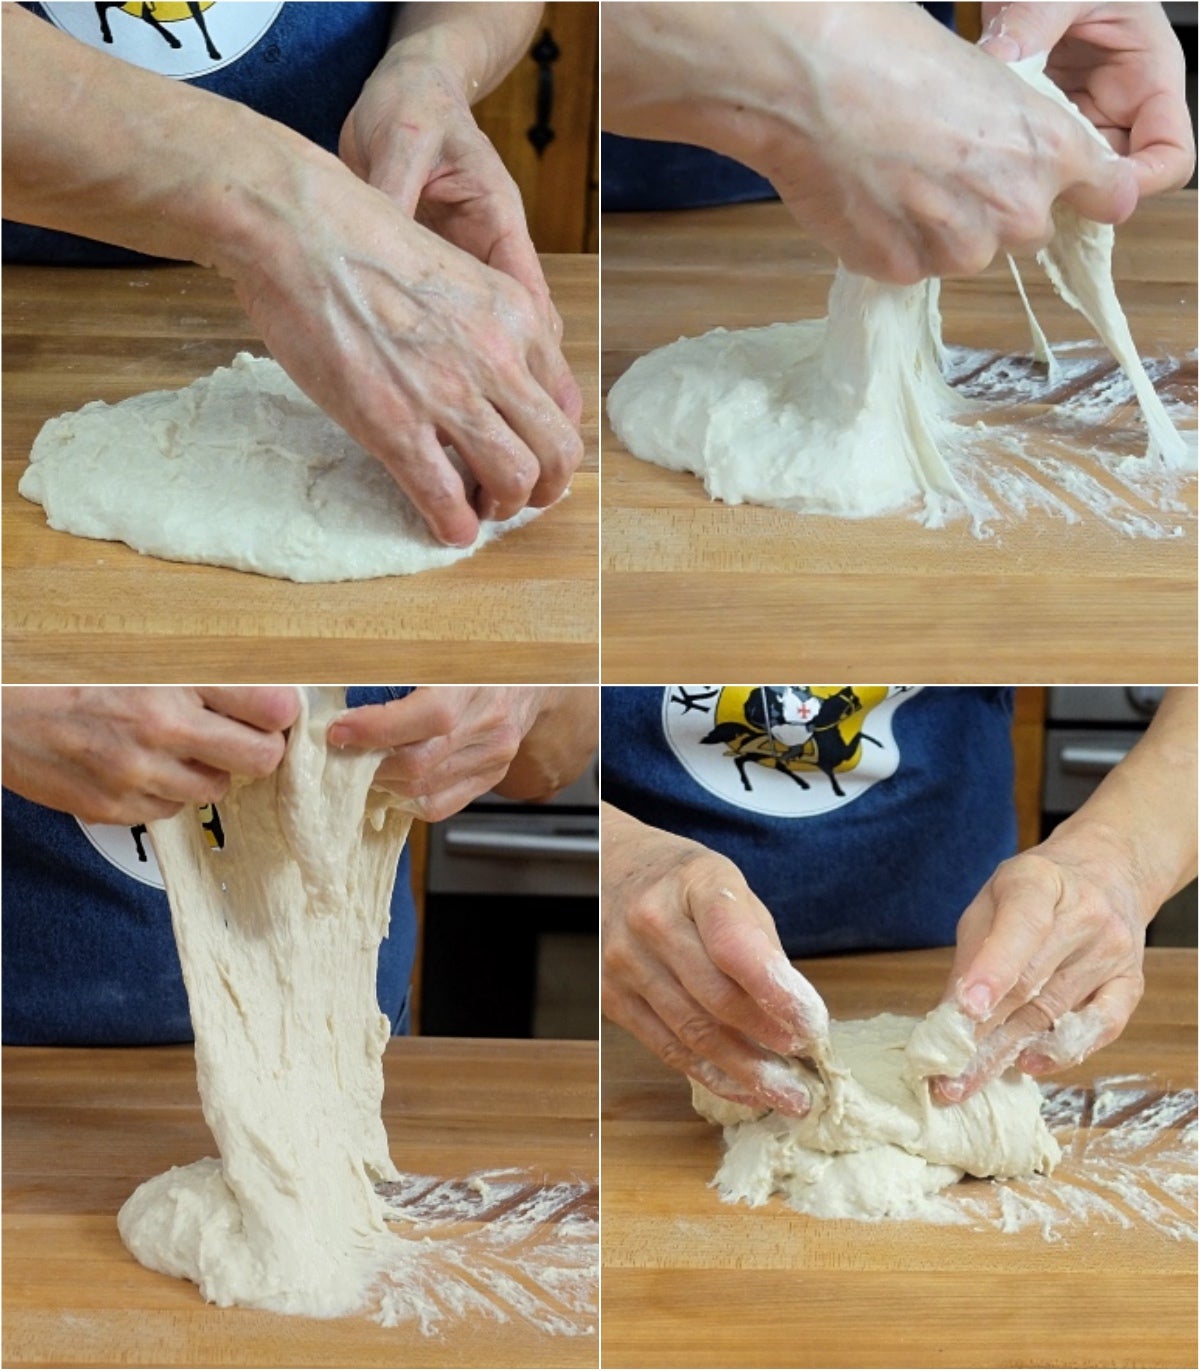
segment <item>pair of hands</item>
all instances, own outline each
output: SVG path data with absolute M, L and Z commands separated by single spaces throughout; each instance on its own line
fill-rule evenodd
M 828 1024 L 828 1015 L 814 988 L 790 967 L 769 914 L 731 861 L 695 842 L 647 826 L 609 807 L 606 811 L 602 906 L 604 1011 L 673 1066 L 735 1103 L 803 1116 L 811 1106 L 807 1093 L 779 1069 L 781 1057 L 808 1056 Z M 945 993 L 977 1024 L 977 1053 L 960 1078 L 933 1082 L 933 1095 L 944 1103 L 962 1102 L 1012 1063 L 1035 1077 L 1082 1058 L 1118 1037 L 1141 996 L 1144 926 L 1152 914 L 1134 880 L 1136 864 L 1112 834 L 1079 833 L 1046 842 L 1002 864 L 960 919 L 955 959 Z M 1077 1010 L 1061 1029 L 1063 1014 Z
M 519 192 L 491 144 L 473 121 L 461 73 L 408 52 L 401 39 L 368 81 L 342 129 L 340 162 L 298 153 L 288 171 L 295 185 L 272 203 L 263 244 L 227 264 L 240 301 L 275 356 L 301 388 L 386 467 L 442 542 L 461 547 L 474 542 L 482 519 L 509 519 L 527 506 L 547 507 L 563 495 L 582 457 L 580 392 L 561 351 L 562 327 L 525 224 Z M 442 446 L 451 443 L 469 470 L 465 483 Z
M 284 756 L 285 733 L 299 713 L 297 690 L 285 687 L 9 687 L 4 692 L 4 784 L 25 797 L 92 822 L 134 824 L 170 816 L 189 804 L 217 803 L 227 792 L 232 776 L 262 777 L 273 773 Z M 408 808 L 431 822 L 450 816 L 483 793 L 509 780 L 516 797 L 540 799 L 571 778 L 574 762 L 548 743 L 537 758 L 514 763 L 527 736 L 539 721 L 555 726 L 555 711 L 572 707 L 551 690 L 491 687 L 421 688 L 401 700 L 349 710 L 330 723 L 329 740 L 332 746 L 390 750 L 376 774 L 377 784 L 406 799 Z
M 978 49 L 962 41 L 914 5 L 745 3 L 734 6 L 672 3 L 605 7 L 606 123 L 616 131 L 696 142 L 734 157 L 768 177 L 797 219 L 853 271 L 896 283 L 979 272 L 998 252 L 1036 249 L 1052 236 L 1052 205 L 1060 198 L 1089 219 L 1118 224 L 1131 214 L 1140 196 L 1182 185 L 1190 175 L 1195 151 L 1184 94 L 1184 57 L 1159 4 L 984 4 L 986 31 Z M 1048 74 L 1095 124 L 1117 156 L 1110 155 L 1071 115 L 1032 90 L 1003 64 L 1049 51 Z M 735 8 L 737 31 L 732 41 L 727 29 Z

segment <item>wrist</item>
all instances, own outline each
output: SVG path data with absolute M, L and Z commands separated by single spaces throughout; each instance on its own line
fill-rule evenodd
M 1135 910 L 1142 927 L 1149 923 L 1172 891 L 1170 884 L 1129 829 L 1112 824 L 1100 816 L 1089 816 L 1082 810 L 1058 826 L 1034 851 L 1067 868 L 1087 873 L 1097 887 L 1114 895 L 1123 894 L 1115 903 Z
M 484 46 L 474 35 L 444 27 L 424 30 L 396 41 L 382 59 L 371 76 L 371 81 L 400 82 L 408 95 L 416 88 L 434 89 L 464 103 L 467 107 L 482 94 L 490 66 Z

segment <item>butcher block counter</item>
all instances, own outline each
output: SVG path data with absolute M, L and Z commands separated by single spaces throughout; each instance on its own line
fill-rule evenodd
M 231 361 L 238 350 L 266 353 L 223 279 L 196 267 L 4 268 L 3 521 L 4 545 L 4 679 L 9 682 L 340 682 L 363 679 L 407 682 L 595 680 L 597 667 L 597 258 L 565 254 L 544 259 L 546 273 L 565 324 L 565 352 L 583 391 L 586 458 L 567 499 L 533 522 L 457 565 L 411 576 L 332 584 L 296 584 L 223 568 L 175 563 L 139 555 L 122 544 L 82 539 L 48 529 L 42 509 L 16 492 L 34 439 L 44 420 L 97 399 L 113 402 L 153 389 L 181 387 Z
M 603 449 L 603 664 L 606 683 L 725 679 L 751 662 L 758 674 L 784 679 L 802 661 L 811 676 L 893 675 L 946 681 L 1087 682 L 1111 680 L 1117 662 L 1122 680 L 1196 679 L 1196 549 L 1195 520 L 1184 516 L 1182 537 L 1156 540 L 1119 535 L 1090 514 L 1073 526 L 1044 514 L 996 525 L 990 538 L 973 537 L 965 518 L 937 531 L 901 515 L 852 521 L 710 500 L 697 477 L 640 462 L 625 452 L 606 425 Z M 685 335 L 824 316 L 834 259 L 804 236 L 781 205 L 771 203 L 672 213 L 609 215 L 603 223 L 603 381 L 605 392 L 639 355 Z M 1173 397 L 1194 403 L 1196 383 L 1196 193 L 1180 192 L 1149 202 L 1116 234 L 1116 284 L 1141 356 L 1182 359 L 1164 384 Z M 942 305 L 946 341 L 999 355 L 1030 353 L 1028 326 L 1004 259 L 977 278 L 944 283 Z M 1089 323 L 1057 299 L 1041 271 L 1030 261 L 1022 272 L 1034 307 L 1052 343 L 1095 338 Z M 1132 406 L 1118 418 L 1143 450 L 1145 429 Z
M 387 1329 L 363 1317 L 324 1321 L 206 1305 L 193 1284 L 144 1269 L 126 1251 L 117 1233 L 116 1212 L 138 1183 L 169 1167 L 214 1154 L 214 1144 L 201 1116 L 190 1046 L 139 1050 L 4 1048 L 4 1217 L 3 1222 L 4 1364 L 8 1366 L 303 1366 L 326 1367 L 595 1366 L 596 1335 L 550 1336 L 516 1316 L 503 1323 L 489 1318 L 447 1319 L 438 1334 L 423 1337 L 410 1323 Z M 394 1038 L 385 1056 L 385 1116 L 394 1160 L 401 1171 L 443 1178 L 462 1177 L 482 1168 L 517 1168 L 539 1183 L 579 1180 L 588 1183 L 574 1209 L 596 1210 L 596 1043 Z
M 720 1131 L 693 1114 L 686 1084 L 624 1032 L 606 1025 L 603 1051 L 603 1364 L 607 1367 L 1195 1366 L 1196 1362 L 1196 1245 L 1166 1236 L 1138 1218 L 1128 1227 L 1098 1223 L 1062 1227 L 1057 1241 L 1046 1241 L 1036 1228 L 1007 1233 L 988 1228 L 817 1220 L 795 1213 L 777 1197 L 758 1210 L 725 1203 L 706 1185 L 719 1165 Z M 1056 1080 L 1084 1084 L 1119 1073 L 1146 1074 L 1164 1091 L 1194 1089 L 1196 1078 L 1196 952 L 1164 948 L 1147 953 L 1145 997 L 1120 1040 Z M 837 1017 L 863 1017 L 886 1011 L 919 1015 L 934 1006 L 950 966 L 950 950 L 824 958 L 801 965 Z M 1169 1130 L 1178 1145 L 1180 1125 L 1196 1118 L 1193 1094 L 1188 1114 Z M 958 1188 L 994 1193 L 992 1183 L 972 1181 Z M 1090 1128 L 1088 1148 L 1099 1147 L 1100 1128 Z M 1054 1179 L 1073 1169 L 1067 1156 Z

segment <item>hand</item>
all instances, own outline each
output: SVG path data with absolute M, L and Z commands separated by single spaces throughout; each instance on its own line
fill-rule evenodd
M 280 687 L 6 687 L 3 700 L 3 761 L 5 786 L 28 799 L 92 822 L 131 825 L 174 815 L 186 805 L 218 802 L 227 792 L 232 775 L 263 777 L 275 771 L 285 752 L 284 732 L 298 716 L 299 704 L 295 689 Z
M 803 1116 L 812 1105 L 808 1093 L 785 1072 L 781 1058 L 809 1055 L 813 1040 L 828 1033 L 828 1015 L 817 993 L 787 961 L 770 915 L 732 862 L 697 843 L 646 826 L 608 805 L 604 807 L 602 895 L 602 1001 L 605 1014 L 637 1037 L 673 1069 L 686 1073 L 716 1094 L 740 1104 Z
M 405 214 L 485 264 L 514 278 L 532 295 L 557 338 L 561 338 L 562 322 L 552 303 L 538 256 L 529 235 L 519 190 L 496 151 L 474 120 L 461 77 L 450 68 L 435 66 L 427 56 L 408 57 L 403 43 L 396 45 L 368 81 L 343 125 L 338 153 L 355 174 L 385 193 Z M 571 420 L 579 422 L 577 402 L 564 406 Z
M 295 193 L 272 204 L 281 219 L 270 252 L 247 253 L 227 267 L 238 296 L 275 357 L 307 394 L 387 467 L 442 542 L 467 546 L 477 537 L 480 518 L 510 518 L 526 506 L 545 507 L 560 498 L 583 454 L 579 434 L 565 411 L 577 407 L 578 392 L 554 335 L 533 297 L 512 278 L 485 266 L 406 218 L 382 193 L 364 184 L 335 162 L 311 157 L 295 162 Z M 473 501 L 441 444 L 452 443 L 480 486 Z
M 388 469 L 441 541 L 468 546 L 478 534 L 479 518 L 506 518 L 530 505 L 549 505 L 564 492 L 583 450 L 570 413 L 578 413 L 579 393 L 538 300 L 512 277 L 489 268 L 409 219 L 383 194 L 303 137 L 239 104 L 139 69 L 94 50 L 16 7 L 3 6 L 5 111 L 4 186 L 6 210 L 28 223 L 80 233 L 151 253 L 211 265 L 234 283 L 235 293 L 276 358 L 301 388 Z M 160 128 L 144 116 L 149 107 L 190 136 L 163 158 Z M 466 483 L 442 448 L 451 442 L 469 471 Z M 79 102 L 64 101 L 63 91 L 80 92 Z
M 409 801 L 408 808 L 430 823 L 446 818 L 503 782 L 525 739 L 536 724 L 548 697 L 558 692 L 532 688 L 475 687 L 427 687 L 397 701 L 348 710 L 331 723 L 328 734 L 331 745 L 391 750 L 376 772 L 376 783 Z
M 1143 992 L 1142 967 L 1147 909 L 1136 875 L 1137 865 L 1120 835 L 1096 826 L 1089 831 L 1080 826 L 1066 839 L 1052 835 L 1046 842 L 1003 863 L 960 918 L 954 963 L 946 993 L 979 1026 L 977 1054 L 955 1081 L 937 1080 L 933 1092 L 944 1102 L 960 1102 L 1013 1063 L 1035 1077 L 1082 1060 L 1120 1035 Z
M 1186 101 L 1184 53 L 1159 3 L 1097 4 L 985 4 L 981 6 L 986 29 L 979 46 L 1005 62 L 1048 51 L 1047 73 L 1100 130 L 1113 148 L 1132 162 L 1141 195 L 1153 195 L 1185 185 L 1195 163 L 1194 139 Z
M 1107 154 L 1073 117 L 911 4 L 742 3 L 735 5 L 674 3 L 609 5 L 604 16 L 605 120 L 615 131 L 694 142 L 734 157 L 768 177 L 793 215 L 854 272 L 905 285 L 929 276 L 970 275 L 982 270 L 998 252 L 1040 248 L 1052 235 L 1051 206 L 1060 197 L 1089 219 L 1120 223 L 1136 206 L 1137 183 L 1130 163 Z

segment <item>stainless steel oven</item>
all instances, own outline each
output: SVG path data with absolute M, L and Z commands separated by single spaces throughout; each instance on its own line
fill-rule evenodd
M 584 774 L 547 804 L 518 804 L 490 793 L 456 816 L 431 827 L 421 970 L 420 1030 L 422 1034 L 506 1037 L 595 1037 L 598 1030 L 598 770 L 595 758 Z

